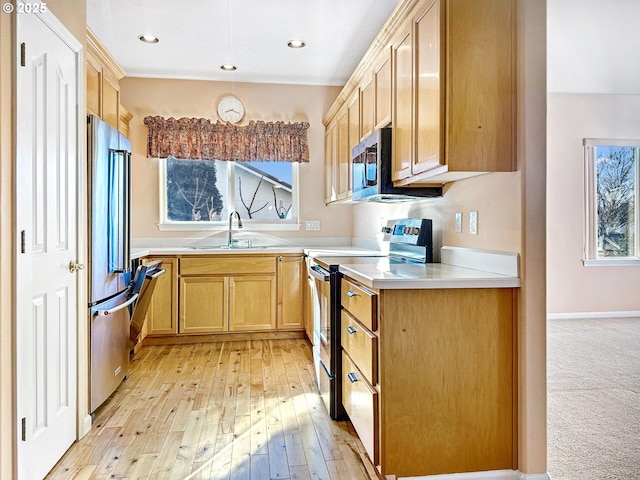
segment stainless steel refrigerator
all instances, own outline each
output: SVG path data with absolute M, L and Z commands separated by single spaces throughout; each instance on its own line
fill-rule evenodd
M 97 117 L 89 114 L 88 121 L 89 222 L 90 228 L 89 255 L 89 310 L 91 346 L 90 364 L 90 411 L 94 412 L 118 386 L 129 372 L 129 332 L 132 308 L 138 299 L 131 286 L 130 235 L 130 168 L 131 148 L 129 140 L 115 129 Z

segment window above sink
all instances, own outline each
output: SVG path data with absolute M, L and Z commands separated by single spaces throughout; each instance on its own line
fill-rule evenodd
M 227 230 L 229 213 L 235 210 L 240 214 L 245 230 L 277 231 L 282 230 L 299 230 L 298 215 L 298 162 L 238 162 L 183 159 L 169 158 L 159 160 L 159 189 L 160 217 L 158 226 L 160 230 L 187 231 L 216 230 Z

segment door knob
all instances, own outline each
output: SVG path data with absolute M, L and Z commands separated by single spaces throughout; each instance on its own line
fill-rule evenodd
M 84 265 L 79 263 L 75 263 L 74 261 L 70 261 L 68 266 L 69 270 L 69 272 L 73 273 L 79 270 L 80 270 L 84 269 Z

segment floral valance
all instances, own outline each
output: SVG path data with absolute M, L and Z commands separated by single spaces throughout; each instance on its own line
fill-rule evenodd
M 217 122 L 213 124 L 209 119 L 197 118 L 183 118 L 179 119 L 147 116 L 143 119 L 148 128 L 147 157 L 162 158 L 173 157 L 183 159 L 196 159 L 234 161 L 268 161 L 309 162 L 309 153 L 307 135 L 308 123 L 304 122 L 295 123 L 252 121 L 247 126 L 240 126 Z

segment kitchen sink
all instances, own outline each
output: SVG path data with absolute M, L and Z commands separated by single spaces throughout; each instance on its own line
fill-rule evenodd
M 269 247 L 265 246 L 260 246 L 239 244 L 230 246 L 226 245 L 202 246 L 193 246 L 187 248 L 197 250 L 244 250 L 265 249 Z

